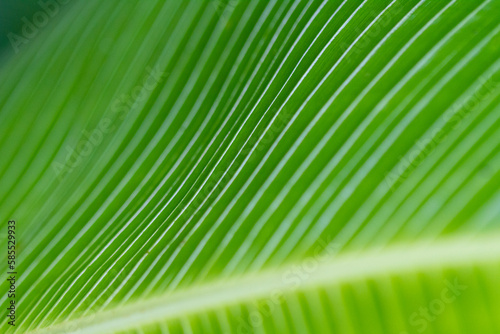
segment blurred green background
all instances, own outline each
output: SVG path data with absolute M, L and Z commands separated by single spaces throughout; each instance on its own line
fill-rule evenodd
M 13 33 L 19 36 L 23 36 L 22 29 L 26 21 L 33 23 L 33 16 L 38 12 L 45 12 L 43 5 L 46 4 L 50 7 L 54 5 L 54 0 L 0 0 L 0 54 L 2 54 L 14 51 L 14 47 L 8 37 L 9 33 Z M 57 12 L 64 11 L 64 8 L 72 1 L 66 0 L 58 0 L 55 4 L 57 7 Z
M 18 33 L 21 31 L 23 24 L 22 18 L 25 17 L 30 18 L 36 11 L 40 9 L 38 2 L 38 0 L 0 0 L 0 49 L 2 52 L 11 47 L 9 40 L 7 36 L 9 32 Z

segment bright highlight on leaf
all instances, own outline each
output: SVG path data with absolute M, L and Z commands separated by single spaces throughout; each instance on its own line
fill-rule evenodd
M 3 243 L 16 257 L 5 256 L 0 301 L 5 315 L 0 326 L 1 333 L 340 333 L 345 334 L 500 333 L 500 27 L 500 1 L 367 0 L 363 1 L 201 1 L 41 1 L 39 11 L 25 20 L 38 32 L 30 37 L 19 31 L 0 65 L 0 206 Z

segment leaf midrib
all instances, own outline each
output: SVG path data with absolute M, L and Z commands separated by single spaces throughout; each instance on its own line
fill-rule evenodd
M 120 308 L 113 309 L 77 319 L 63 322 L 47 329 L 36 330 L 28 333 L 46 334 L 59 333 L 62 329 L 69 333 L 107 333 L 157 321 L 174 318 L 180 315 L 191 314 L 207 309 L 211 309 L 268 297 L 274 294 L 283 295 L 316 287 L 332 285 L 382 275 L 401 274 L 423 270 L 463 267 L 471 265 L 497 263 L 500 259 L 500 233 L 490 236 L 444 239 L 438 242 L 420 242 L 409 245 L 398 245 L 376 250 L 372 249 L 348 253 L 334 257 L 311 257 L 299 263 L 276 270 L 244 275 L 237 278 L 222 280 L 179 291 L 156 298 L 136 302 Z

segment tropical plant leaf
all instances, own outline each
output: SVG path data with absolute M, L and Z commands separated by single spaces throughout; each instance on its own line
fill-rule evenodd
M 4 54 L 0 74 L 0 178 L 2 223 L 16 220 L 16 323 L 11 327 L 6 316 L 0 327 L 3 333 L 460 333 L 500 333 L 500 236 L 499 232 L 500 206 L 500 1 L 367 0 L 363 1 L 77 1 L 69 3 L 44 0 L 24 31 L 11 36 L 12 52 Z M 10 297 L 3 292 L 0 299 L 8 308 Z M 2 282 L 2 291 L 9 291 L 9 281 Z

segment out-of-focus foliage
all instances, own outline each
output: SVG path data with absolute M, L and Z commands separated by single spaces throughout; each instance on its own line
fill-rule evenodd
M 33 14 L 41 9 L 36 0 L 0 0 L 0 52 L 4 53 L 8 49 L 12 47 L 8 35 L 10 33 L 20 34 L 24 24 L 24 18 L 31 19 Z

